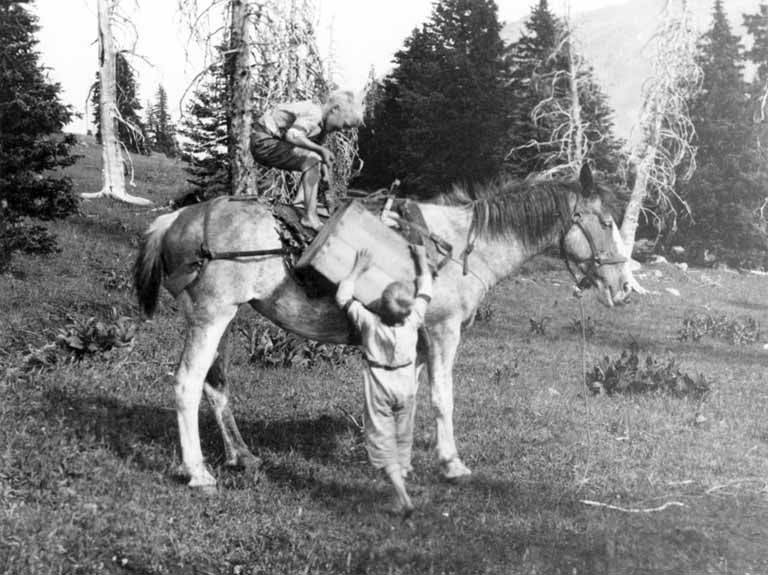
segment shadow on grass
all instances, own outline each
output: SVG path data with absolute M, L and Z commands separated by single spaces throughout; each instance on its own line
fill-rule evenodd
M 126 403 L 112 397 L 101 395 L 75 395 L 60 389 L 53 389 L 46 394 L 47 404 L 44 415 L 47 419 L 59 422 L 85 441 L 103 443 L 120 459 L 129 459 L 142 470 L 166 471 L 178 447 L 178 430 L 175 410 L 156 406 Z M 332 459 L 337 448 L 337 435 L 349 431 L 349 423 L 344 419 L 321 414 L 318 418 L 272 421 L 238 421 L 239 427 L 248 447 L 257 454 L 265 450 L 281 453 L 298 453 L 305 459 L 323 462 Z M 202 410 L 200 418 L 200 433 L 203 451 L 215 466 L 224 461 L 223 443 L 213 415 L 207 410 Z M 158 449 L 167 458 L 164 463 L 144 455 Z

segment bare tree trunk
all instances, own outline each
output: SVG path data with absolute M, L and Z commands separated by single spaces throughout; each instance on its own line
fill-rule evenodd
M 116 95 L 116 52 L 111 30 L 110 16 L 113 6 L 110 0 L 98 0 L 98 24 L 100 79 L 100 124 L 102 143 L 102 161 L 103 187 L 101 191 L 94 193 L 84 193 L 80 196 L 87 199 L 103 197 L 111 197 L 127 203 L 142 205 L 153 204 L 150 200 L 127 194 L 121 145 L 117 136 L 118 113 Z
M 627 257 L 631 257 L 634 246 L 636 232 L 639 222 L 639 215 L 646 197 L 651 166 L 648 165 L 655 159 L 658 152 L 654 146 L 648 146 L 647 152 L 635 164 L 636 175 L 634 185 L 631 192 L 629 200 L 625 209 L 622 225 L 620 230 Z
M 252 124 L 252 92 L 250 66 L 250 36 L 247 0 L 231 0 L 230 40 L 229 47 L 231 62 L 229 69 L 229 112 L 228 149 L 232 187 L 231 194 L 236 195 L 255 193 L 255 174 L 253 157 L 250 152 L 250 140 Z
M 631 258 L 634 246 L 640 212 L 648 195 L 648 186 L 652 171 L 654 167 L 654 163 L 659 155 L 659 147 L 661 143 L 661 134 L 663 113 L 658 110 L 658 106 L 651 105 L 644 113 L 645 118 L 641 118 L 641 125 L 644 124 L 645 142 L 641 152 L 637 154 L 634 163 L 636 174 L 635 180 L 628 204 L 625 208 L 624 215 L 620 232 L 624 245 L 626 258 Z
M 573 39 L 570 28 L 568 30 L 569 40 L 568 44 L 570 73 L 569 79 L 571 91 L 571 106 L 572 128 L 575 133 L 573 137 L 573 164 L 577 174 L 581 168 L 585 154 L 583 137 L 584 131 L 579 94 L 578 76 L 579 68 L 573 46 Z

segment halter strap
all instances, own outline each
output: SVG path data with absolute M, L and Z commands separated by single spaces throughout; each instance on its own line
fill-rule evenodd
M 575 226 L 581 231 L 588 243 L 590 248 L 590 254 L 587 258 L 569 258 L 568 254 L 565 248 L 565 237 L 570 229 L 570 227 L 564 230 L 560 237 L 560 248 L 561 258 L 564 260 L 566 267 L 579 288 L 594 286 L 595 282 L 591 275 L 587 274 L 580 280 L 572 269 L 570 261 L 573 259 L 577 264 L 592 263 L 598 268 L 605 265 L 618 265 L 626 262 L 628 259 L 622 256 L 606 258 L 599 252 L 592 236 L 582 223 L 579 215 L 573 214 L 571 217 L 571 227 Z

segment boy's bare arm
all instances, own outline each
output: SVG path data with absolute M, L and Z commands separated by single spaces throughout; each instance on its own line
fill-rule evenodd
M 304 148 L 318 153 L 321 157 L 324 165 L 331 165 L 334 159 L 333 153 L 327 148 L 310 140 L 300 129 L 291 128 L 286 131 L 285 140 L 292 145 Z
M 417 273 L 417 295 L 422 294 L 431 297 L 432 289 L 432 277 L 428 262 L 425 245 L 412 245 L 410 247 L 416 263 Z
M 336 299 L 337 303 L 343 307 L 351 300 L 354 292 L 355 284 L 359 277 L 369 269 L 371 265 L 372 259 L 370 252 L 366 249 L 361 249 L 356 254 L 354 265 L 347 277 L 340 282 L 337 290 Z

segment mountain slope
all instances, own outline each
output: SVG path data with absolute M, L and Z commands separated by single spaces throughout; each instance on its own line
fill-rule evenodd
M 642 104 L 642 85 L 651 73 L 650 58 L 652 54 L 652 39 L 661 21 L 663 7 L 668 0 L 629 0 L 624 3 L 574 15 L 575 34 L 582 53 L 594 67 L 596 76 L 607 93 L 611 105 L 615 111 L 616 134 L 624 138 L 630 138 Z M 746 32 L 743 26 L 742 13 L 757 13 L 760 0 L 728 0 L 725 4 L 733 30 L 744 38 Z M 712 0 L 689 0 L 697 27 L 702 33 L 711 23 Z M 520 37 L 523 22 L 515 22 L 506 25 L 501 34 L 510 43 Z

